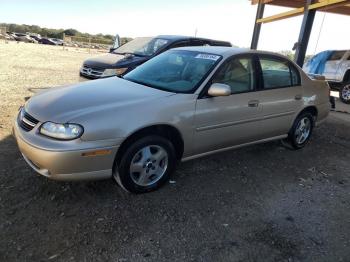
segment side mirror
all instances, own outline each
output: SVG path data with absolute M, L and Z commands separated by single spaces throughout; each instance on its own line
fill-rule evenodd
M 113 44 L 113 48 L 116 49 L 121 46 L 121 40 L 119 35 L 117 34 L 116 33 L 115 39 Z
M 209 95 L 214 97 L 225 96 L 230 96 L 231 94 L 231 89 L 229 85 L 219 83 L 215 83 L 211 85 L 208 91 L 208 93 Z

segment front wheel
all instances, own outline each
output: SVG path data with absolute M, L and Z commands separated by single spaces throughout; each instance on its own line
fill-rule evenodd
M 350 83 L 347 83 L 343 85 L 340 90 L 339 94 L 340 98 L 343 103 L 350 104 Z
M 128 149 L 124 152 L 119 164 L 114 168 L 115 172 L 114 177 L 120 186 L 126 190 L 133 193 L 143 193 L 153 191 L 162 186 L 168 179 L 170 175 L 174 170 L 177 163 L 175 149 L 171 142 L 165 138 L 158 136 L 149 136 L 139 139 L 129 145 Z
M 313 130 L 314 124 L 314 117 L 311 113 L 307 112 L 303 112 L 298 116 L 294 122 L 292 127 L 288 134 L 288 138 L 282 142 L 285 144 L 287 144 L 294 149 L 300 149 L 304 147 L 306 145 L 310 138 Z

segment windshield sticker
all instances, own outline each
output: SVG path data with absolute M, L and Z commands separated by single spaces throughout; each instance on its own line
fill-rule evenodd
M 217 55 L 205 54 L 198 54 L 195 58 L 205 59 L 217 61 L 217 60 L 221 57 Z

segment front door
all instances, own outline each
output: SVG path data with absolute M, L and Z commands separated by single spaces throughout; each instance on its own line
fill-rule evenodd
M 221 83 L 231 86 L 231 96 L 213 97 L 205 95 L 197 100 L 196 106 L 195 125 L 195 133 L 194 137 L 195 145 L 195 154 L 199 154 L 236 145 L 247 143 L 259 139 L 260 120 L 262 116 L 262 109 L 255 91 L 256 86 L 255 61 L 252 57 L 242 56 L 238 57 L 234 57 L 225 62 L 218 70 L 211 81 L 209 81 L 208 86 L 214 83 Z

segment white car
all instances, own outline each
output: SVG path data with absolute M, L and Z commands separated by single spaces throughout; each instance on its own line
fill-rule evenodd
M 324 62 L 324 68 L 320 74 L 324 76 L 329 83 L 332 88 L 339 90 L 339 95 L 341 100 L 345 103 L 350 105 L 350 50 L 339 50 L 335 51 L 326 51 L 330 52 L 330 56 Z M 313 73 L 311 68 L 312 66 L 310 62 L 304 65 L 303 69 L 308 73 Z

